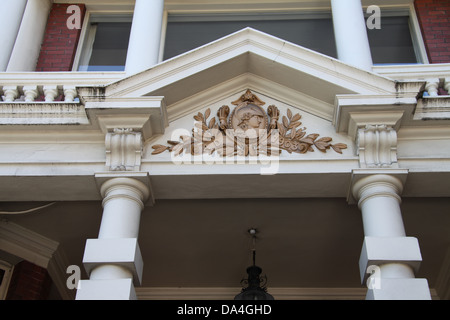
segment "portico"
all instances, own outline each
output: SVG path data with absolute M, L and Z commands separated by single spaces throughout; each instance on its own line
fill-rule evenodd
M 75 293 L 65 286 L 66 266 L 77 265 L 83 269 L 81 285 L 75 299 L 232 299 L 240 290 L 239 284 L 251 259 L 247 228 L 258 228 L 258 261 L 268 278 L 269 292 L 277 299 L 434 299 L 448 275 L 445 248 L 448 243 L 449 173 L 448 160 L 448 96 L 423 98 L 424 89 L 447 86 L 449 79 L 440 75 L 423 81 L 412 66 L 410 78 L 398 81 L 372 71 L 368 57 L 361 63 L 342 53 L 337 60 L 249 28 L 162 63 L 158 61 L 160 37 L 153 35 L 144 43 L 137 41 L 146 30 L 159 27 L 164 1 L 146 2 L 139 0 L 135 3 L 144 9 L 135 11 L 126 72 L 119 75 L 99 74 L 86 80 L 82 73 L 12 75 L 1 84 L 0 151 L 0 165 L 0 196 L 5 212 L 18 211 L 17 206 L 46 206 L 32 214 L 9 214 L 1 227 L 5 230 L 1 250 L 23 259 L 36 260 L 42 267 L 50 266 L 59 288 L 68 297 Z M 195 134 L 195 127 L 216 137 L 221 125 L 229 129 L 243 102 L 257 106 L 258 125 L 272 134 L 272 128 L 281 131 L 280 153 L 268 163 L 233 147 L 230 158 L 216 157 L 220 148 L 202 148 L 213 140 Z M 341 7 L 333 0 L 333 14 L 338 25 Z M 178 156 L 186 156 L 180 165 L 173 147 L 177 146 L 186 146 Z M 54 252 L 67 252 L 68 259 L 53 260 Z M 34 231 L 22 239 L 18 226 Z M 361 1 L 351 1 L 352 10 L 361 9 Z M 136 58 L 142 50 L 149 53 L 145 60 Z M 142 12 L 151 10 L 155 20 L 143 16 Z M 429 74 L 438 74 L 437 69 L 429 68 Z M 27 250 L 20 249 L 19 243 L 26 243 Z M 36 101 L 41 94 L 45 101 Z

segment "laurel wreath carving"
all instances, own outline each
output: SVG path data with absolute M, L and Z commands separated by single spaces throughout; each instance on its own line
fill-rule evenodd
M 209 107 L 204 114 L 200 112 L 193 117 L 195 121 L 191 136 L 184 135 L 180 137 L 178 141 L 167 140 L 168 145 L 153 145 L 152 155 L 156 155 L 166 151 L 173 152 L 175 156 L 180 155 L 186 152 L 192 155 L 212 154 L 216 152 L 222 156 L 239 156 L 280 155 L 283 149 L 289 153 L 297 153 L 304 154 L 308 152 L 314 152 L 314 147 L 325 153 L 331 148 L 336 152 L 342 154 L 342 150 L 347 148 L 347 145 L 342 143 L 332 144 L 332 138 L 328 137 L 319 138 L 318 133 L 307 134 L 306 128 L 301 128 L 301 117 L 299 113 L 293 114 L 291 110 L 287 108 L 287 114 L 282 116 L 281 121 L 279 121 L 280 112 L 276 106 L 270 105 L 267 110 L 268 122 L 266 130 L 253 137 L 242 130 L 231 130 L 228 118 L 231 109 L 225 105 L 217 111 L 218 121 L 215 116 L 210 118 L 211 114 Z M 251 104 L 261 105 L 265 104 L 248 90 L 240 99 L 232 103 L 239 106 Z

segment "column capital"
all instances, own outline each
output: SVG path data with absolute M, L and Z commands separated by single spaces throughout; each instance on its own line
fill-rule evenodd
M 401 195 L 409 171 L 405 169 L 354 169 L 352 175 L 349 192 L 347 200 L 350 204 L 358 203 L 359 206 L 368 198 L 375 195 L 384 195 L 393 197 L 400 201 L 401 201 L 400 195 Z
M 109 198 L 114 196 L 113 189 L 122 188 L 122 194 L 124 190 L 128 190 L 127 195 L 134 200 L 137 201 L 142 208 L 146 205 L 152 206 L 154 203 L 154 199 L 149 174 L 146 172 L 105 172 L 95 174 L 95 178 L 104 203 L 109 200 Z

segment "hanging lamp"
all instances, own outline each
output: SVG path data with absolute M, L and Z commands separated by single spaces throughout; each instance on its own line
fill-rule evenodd
M 248 230 L 249 234 L 252 236 L 253 244 L 252 253 L 253 257 L 253 265 L 249 266 L 246 271 L 248 275 L 247 279 L 243 279 L 240 284 L 246 285 L 239 294 L 235 296 L 234 300 L 274 300 L 273 296 L 268 293 L 266 285 L 267 283 L 267 276 L 261 276 L 262 270 L 263 269 L 256 265 L 256 254 L 255 243 L 257 230 L 253 228 Z

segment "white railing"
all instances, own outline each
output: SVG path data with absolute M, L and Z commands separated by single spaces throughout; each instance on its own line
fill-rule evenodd
M 450 78 L 438 78 L 436 79 L 428 79 L 425 88 L 426 93 L 427 93 L 429 97 L 448 96 L 450 93 Z
M 64 102 L 69 103 L 78 101 L 78 97 L 76 87 L 95 86 L 93 87 L 103 86 L 121 79 L 126 75 L 122 72 L 101 73 L 81 72 L 31 72 L 27 73 L 0 73 L 0 103 L 7 103 L 20 102 L 25 103 L 44 102 L 48 103 L 53 102 Z

